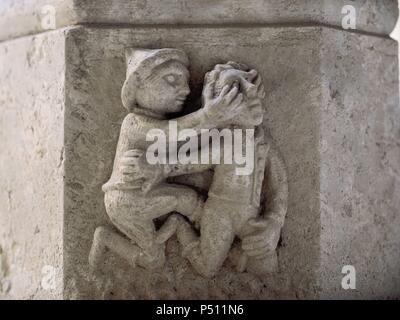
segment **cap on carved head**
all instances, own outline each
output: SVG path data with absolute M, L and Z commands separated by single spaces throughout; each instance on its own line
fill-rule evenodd
M 123 105 L 129 112 L 136 104 L 136 99 L 135 97 L 138 84 L 147 79 L 151 75 L 154 68 L 168 61 L 178 61 L 187 67 L 190 64 L 186 53 L 180 50 L 168 48 L 160 49 L 151 49 L 127 48 L 125 52 L 127 67 L 126 79 L 122 88 L 121 95 Z

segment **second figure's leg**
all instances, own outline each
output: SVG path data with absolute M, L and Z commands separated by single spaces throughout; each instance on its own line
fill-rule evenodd
M 201 237 L 199 238 L 191 226 L 184 222 L 179 225 L 177 234 L 179 241 L 183 247 L 183 253 L 191 263 L 194 269 L 205 277 L 211 277 L 215 275 L 225 260 L 231 247 L 235 235 L 228 207 L 224 207 L 219 199 L 208 198 L 205 204 L 201 219 L 200 226 Z

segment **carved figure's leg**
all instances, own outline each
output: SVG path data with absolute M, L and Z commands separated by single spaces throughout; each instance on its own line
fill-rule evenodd
M 146 268 L 157 268 L 162 266 L 165 261 L 165 241 L 174 233 L 167 234 L 168 237 L 162 241 L 157 241 L 158 233 L 152 220 L 174 211 L 175 211 L 191 217 L 195 211 L 201 212 L 197 208 L 202 206 L 202 201 L 195 191 L 189 187 L 164 184 L 145 194 L 140 191 L 123 190 L 117 190 L 106 192 L 105 199 L 106 210 L 112 222 L 119 230 L 140 247 L 140 255 L 137 254 L 137 250 L 133 250 L 132 255 L 137 256 L 137 264 Z M 163 231 L 164 239 L 166 234 L 165 228 Z M 133 257 L 127 257 L 129 261 Z
M 159 186 L 145 195 L 146 203 L 150 203 L 148 205 L 149 210 L 144 210 L 145 214 L 153 218 L 157 218 L 169 212 L 175 211 L 185 216 L 193 221 L 199 218 L 203 210 L 204 198 L 193 189 L 184 185 L 172 184 L 166 184 L 159 185 Z M 150 207 L 154 207 L 151 210 Z
M 89 264 L 93 267 L 98 267 L 102 265 L 104 261 L 104 254 L 109 250 L 113 251 L 126 260 L 131 266 L 135 267 L 137 258 L 140 252 L 140 248 L 132 243 L 132 242 L 109 227 L 104 226 L 100 226 L 95 230 L 93 242 L 89 256 Z
M 233 241 L 235 235 L 229 211 L 224 207 L 220 205 L 219 199 L 208 198 L 204 206 L 203 215 L 201 219 L 201 237 L 199 238 L 191 227 L 185 223 L 179 225 L 177 234 L 179 242 L 183 245 L 183 255 L 187 257 L 196 271 L 206 277 L 211 277 L 215 275 L 225 260 L 227 256 Z

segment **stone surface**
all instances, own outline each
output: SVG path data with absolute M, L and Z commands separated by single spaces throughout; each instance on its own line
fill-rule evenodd
M 4 40 L 45 31 L 42 26 L 41 20 L 44 15 L 42 11 L 44 5 L 54 6 L 56 13 L 56 27 L 60 28 L 77 24 L 99 24 L 154 25 L 172 25 L 215 24 L 219 25 L 242 24 L 324 24 L 337 27 L 342 27 L 342 6 L 351 5 L 355 7 L 357 15 L 357 30 L 387 35 L 392 31 L 397 21 L 398 11 L 396 0 L 335 0 L 314 1 L 302 0 L 293 1 L 289 0 L 279 1 L 252 0 L 248 1 L 234 0 L 203 1 L 191 0 L 99 0 L 2 0 L 0 4 L 0 40 Z
M 70 25 L 76 24 L 77 22 L 73 8 L 74 6 L 72 0 L 2 0 L 0 3 L 0 41 L 28 35 L 35 34 L 42 32 L 49 31 L 43 28 L 42 19 L 49 11 L 47 7 L 54 8 L 55 16 L 56 28 L 61 28 Z
M 66 175 L 65 224 L 66 250 L 65 255 L 66 297 L 89 297 L 96 291 L 89 286 L 94 283 L 100 288 L 97 294 L 109 297 L 243 298 L 247 297 L 260 298 L 277 297 L 300 298 L 324 296 L 329 297 L 332 292 L 345 298 L 353 295 L 372 298 L 383 295 L 396 296 L 399 292 L 391 286 L 397 276 L 398 261 L 394 252 L 398 238 L 395 232 L 396 219 L 368 226 L 377 234 L 374 242 L 358 231 L 355 223 L 348 226 L 344 220 L 340 227 L 348 230 L 353 243 L 349 249 L 344 237 L 333 238 L 340 230 L 324 209 L 332 206 L 331 217 L 336 211 L 336 201 L 343 205 L 342 191 L 351 187 L 343 185 L 341 169 L 334 166 L 332 182 L 323 179 L 329 168 L 337 164 L 329 153 L 339 154 L 345 151 L 333 141 L 340 138 L 328 129 L 331 97 L 342 97 L 334 90 L 327 96 L 326 87 L 340 81 L 341 86 L 369 91 L 373 86 L 375 99 L 366 103 L 375 113 L 368 112 L 372 121 L 384 125 L 392 115 L 374 120 L 373 114 L 380 114 L 378 107 L 383 105 L 395 115 L 397 97 L 396 44 L 392 40 L 344 33 L 329 29 L 311 28 L 244 28 L 234 34 L 228 28 L 211 29 L 184 28 L 174 29 L 112 29 L 78 28 L 68 33 L 67 48 L 67 98 L 69 106 L 66 116 L 66 134 L 68 161 L 65 165 Z M 168 46 L 181 49 L 188 53 L 191 62 L 192 86 L 196 95 L 200 90 L 204 73 L 214 64 L 231 59 L 238 60 L 258 69 L 264 78 L 269 106 L 266 121 L 288 167 L 289 185 L 289 209 L 279 250 L 281 273 L 265 279 L 262 286 L 249 274 L 235 275 L 227 264 L 216 279 L 207 281 L 195 275 L 175 251 L 176 246 L 173 242 L 168 246 L 170 261 L 163 280 L 143 270 L 118 269 L 124 264 L 115 257 L 106 276 L 100 281 L 97 275 L 88 275 L 87 256 L 95 226 L 107 223 L 100 187 L 110 173 L 119 126 L 124 115 L 119 94 L 124 78 L 124 49 L 128 46 L 155 48 Z M 338 76 L 333 59 L 325 59 L 326 48 L 332 48 L 333 38 L 342 44 L 334 56 L 341 67 L 357 65 L 361 73 L 369 61 L 380 60 L 379 67 L 370 76 L 356 82 L 346 74 Z M 342 262 L 359 265 L 361 274 L 371 273 L 372 277 L 362 277 L 358 293 L 339 290 Z M 374 189 L 362 195 L 354 191 L 354 209 L 367 216 L 373 214 L 364 210 L 363 203 L 379 202 Z M 379 243 L 382 247 L 377 257 L 364 256 L 363 250 L 357 250 L 357 244 Z M 352 172 L 365 151 L 353 148 L 347 155 L 349 162 L 347 171 Z M 365 108 L 366 92 L 360 90 L 360 100 L 349 100 L 352 108 Z M 382 201 L 394 207 L 395 195 L 392 190 L 386 192 Z M 383 172 L 380 163 L 364 164 L 370 172 Z M 340 133 L 352 129 L 351 120 L 341 122 Z M 388 223 L 393 225 L 393 231 L 378 236 L 381 227 L 386 228 Z M 382 188 L 394 178 L 389 175 L 382 175 Z M 377 77 L 387 82 L 387 86 L 375 87 Z M 370 132 L 372 141 L 381 139 L 378 132 Z M 382 209 L 388 220 L 392 208 Z M 360 226 L 367 221 L 354 214 Z M 380 272 L 383 267 L 393 271 L 389 274 Z M 385 255 L 393 255 L 391 259 L 383 260 Z M 126 273 L 133 282 L 126 282 Z M 341 263 L 332 264 L 330 258 Z M 353 77 L 363 78 L 359 73 Z
M 324 30 L 321 54 L 322 85 L 323 103 L 320 112 L 320 175 L 321 242 L 320 246 L 321 262 L 322 298 L 340 298 L 344 296 L 340 283 L 341 275 L 334 273 L 344 265 L 354 265 L 357 273 L 357 290 L 349 290 L 345 296 L 357 298 L 366 297 L 387 298 L 400 296 L 400 238 L 398 233 L 400 225 L 400 218 L 399 214 L 400 202 L 398 195 L 400 191 L 399 168 L 400 150 L 399 137 L 400 111 L 398 97 L 398 77 L 397 44 L 393 41 L 388 41 L 373 37 L 359 37 L 345 33 L 341 34 Z
M 95 292 L 94 283 L 100 288 L 97 294 L 118 297 L 122 295 L 139 298 L 160 297 L 195 298 L 240 298 L 295 297 L 298 291 L 311 296 L 318 258 L 318 242 L 319 224 L 309 224 L 319 216 L 318 210 L 309 211 L 309 202 L 319 202 L 315 195 L 318 189 L 312 183 L 318 176 L 317 163 L 312 162 L 317 151 L 316 138 L 310 132 L 317 132 L 317 120 L 306 122 L 288 137 L 282 154 L 288 163 L 289 175 L 297 172 L 298 180 L 289 181 L 289 188 L 295 190 L 289 204 L 287 232 L 284 228 L 283 247 L 279 251 L 283 273 L 274 276 L 262 283 L 250 274 L 236 274 L 229 265 L 225 265 L 217 277 L 211 280 L 205 280 L 194 272 L 176 250 L 178 246 L 171 240 L 168 246 L 166 273 L 161 277 L 145 270 L 132 270 L 119 260 L 110 266 L 103 279 L 88 273 L 87 258 L 95 227 L 108 223 L 103 204 L 103 195 L 99 190 L 110 175 L 119 125 L 125 114 L 121 105 L 120 92 L 125 76 L 124 49 L 128 46 L 150 48 L 167 46 L 182 49 L 189 55 L 192 87 L 195 95 L 201 90 L 204 74 L 217 63 L 233 59 L 257 68 L 263 77 L 268 92 L 283 88 L 282 83 L 285 79 L 292 91 L 278 90 L 282 94 L 289 97 L 285 104 L 289 111 L 293 108 L 288 102 L 297 101 L 295 114 L 319 105 L 320 86 L 318 80 L 319 65 L 311 62 L 319 56 L 320 28 L 297 29 L 242 29 L 237 33 L 231 33 L 229 29 L 152 29 L 120 30 L 85 28 L 78 28 L 68 33 L 67 56 L 68 65 L 66 93 L 70 108 L 66 114 L 66 152 L 68 160 L 65 164 L 66 185 L 65 214 L 65 273 L 67 297 L 89 297 Z M 301 146 L 308 151 L 303 155 L 292 155 Z M 315 247 L 309 242 L 299 241 L 305 237 L 315 240 Z M 125 276 L 128 272 L 131 282 L 127 282 Z M 275 104 L 269 108 L 283 108 Z M 305 64 L 298 61 L 310 61 Z M 299 95 L 305 98 L 299 101 Z M 255 39 L 257 46 L 252 44 Z
M 64 123 L 65 55 L 64 49 L 65 37 L 62 31 L 40 35 L 0 44 L 0 149 L 0 222 L 0 297 L 17 298 L 62 298 L 63 228 L 63 194 L 64 190 L 63 173 L 64 152 L 63 121 Z M 44 278 L 44 288 L 54 288 L 46 291 L 40 284 Z M 53 287 L 53 278 L 54 273 L 55 288 Z
M 2 297 L 21 298 L 257 298 L 355 298 L 399 297 L 399 228 L 397 195 L 399 186 L 399 129 L 397 45 L 391 39 L 353 33 L 322 27 L 189 27 L 146 27 L 138 28 L 74 27 L 0 43 L 0 150 L 0 221 L 0 286 Z M 289 184 L 289 203 L 287 217 L 278 249 L 280 272 L 259 280 L 250 273 L 235 273 L 228 261 L 214 279 L 206 280 L 195 273 L 180 253 L 175 239 L 167 243 L 167 264 L 161 276 L 139 268 L 133 269 L 117 256 L 110 253 L 102 274 L 89 269 L 88 257 L 95 229 L 98 225 L 111 225 L 106 215 L 101 187 L 110 177 L 121 122 L 126 114 L 121 101 L 121 92 L 126 70 L 124 52 L 127 47 L 159 48 L 170 47 L 183 50 L 189 55 L 192 93 L 188 101 L 200 95 L 204 73 L 218 63 L 233 60 L 243 62 L 258 70 L 264 79 L 268 105 L 265 122 L 287 165 Z M 357 272 L 357 290 L 341 290 L 342 265 L 353 265 Z M 47 265 L 56 269 L 56 288 L 45 290 L 48 271 Z

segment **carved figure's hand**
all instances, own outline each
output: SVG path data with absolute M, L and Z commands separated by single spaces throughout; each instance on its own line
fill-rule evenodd
M 242 238 L 242 249 L 246 252 L 248 256 L 253 257 L 262 256 L 268 253 L 273 252 L 276 248 L 280 237 L 281 227 L 278 223 L 271 219 L 262 219 L 253 219 L 248 222 L 250 226 L 255 228 L 256 232 Z
M 158 165 L 152 165 L 148 163 L 145 157 L 145 153 L 142 151 L 137 149 L 133 149 L 125 152 L 120 160 L 119 170 L 122 175 L 123 182 L 138 182 L 143 183 L 142 190 L 146 192 L 155 184 L 162 179 L 162 168 Z
M 214 97 L 214 91 L 217 73 L 216 71 L 211 71 L 206 76 L 205 84 L 202 95 L 204 111 L 209 120 L 217 124 L 223 123 L 244 111 L 247 107 L 247 104 L 245 103 L 243 94 L 239 92 L 239 84 L 234 82 L 232 86 L 228 85 L 224 86 L 219 95 Z
M 264 99 L 265 97 L 265 88 L 263 84 L 261 76 L 260 76 L 256 70 L 252 69 L 249 73 L 251 73 L 252 77 L 252 80 L 251 80 L 253 84 L 256 88 L 256 97 L 259 99 Z
M 264 99 L 265 97 L 265 90 L 263 82 L 261 77 L 257 70 L 253 69 L 252 68 L 249 72 L 250 76 L 249 81 L 251 82 L 253 86 L 249 93 L 250 97 L 248 98 L 253 98 Z
M 249 71 L 250 76 L 248 81 L 251 81 L 251 85 L 247 85 L 247 102 L 246 100 L 247 107 L 246 111 L 241 113 L 237 115 L 231 120 L 232 124 L 248 127 L 257 126 L 261 124 L 263 120 L 264 111 L 263 104 L 263 99 L 265 96 L 265 91 L 263 83 L 261 78 L 256 70 L 253 69 Z

